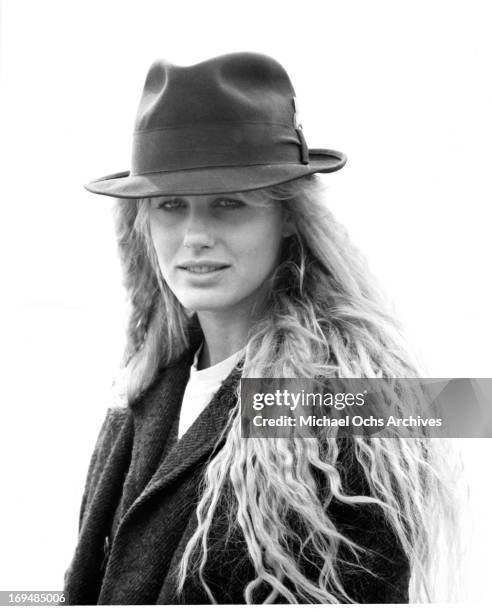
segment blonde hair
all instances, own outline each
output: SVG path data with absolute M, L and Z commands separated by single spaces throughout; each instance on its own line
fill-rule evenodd
M 454 524 L 451 475 L 447 470 L 445 440 L 353 437 L 352 452 L 369 486 L 364 494 L 351 495 L 344 486 L 337 461 L 343 449 L 338 437 L 329 434 L 320 438 L 263 439 L 242 438 L 238 401 L 222 433 L 222 445 L 206 466 L 200 500 L 196 510 L 198 527 L 188 542 L 179 569 L 178 590 L 182 589 L 189 573 L 196 571 L 212 603 L 217 602 L 204 577 L 209 545 L 207 539 L 216 512 L 224 499 L 231 519 L 241 532 L 257 576 L 244 587 L 244 602 L 255 603 L 255 589 L 262 584 L 272 588 L 264 603 L 272 603 L 278 595 L 290 603 L 328 603 L 353 602 L 340 580 L 339 563 L 341 549 L 349 552 L 353 563 L 361 564 L 361 548 L 338 529 L 326 511 L 334 501 L 352 507 L 366 507 L 379 512 L 398 540 L 408 560 L 411 572 L 410 602 L 432 601 L 432 575 L 437 549 L 437 527 Z M 405 343 L 404 337 L 365 261 L 327 207 L 320 178 L 312 176 L 257 192 L 260 198 L 282 203 L 288 210 L 298 231 L 284 240 L 282 259 L 270 280 L 269 304 L 250 332 L 241 376 L 262 378 L 371 377 L 406 378 L 421 374 Z M 148 225 L 148 202 L 120 200 L 116 208 L 118 239 L 130 304 L 126 351 L 124 358 L 128 402 L 133 400 L 151 384 L 158 368 L 180 357 L 188 347 L 190 318 L 161 276 Z M 301 562 L 311 555 L 320 561 L 316 578 L 306 576 Z M 326 481 L 325 496 L 320 496 L 316 473 Z M 297 529 L 293 532 L 291 519 L 294 515 Z

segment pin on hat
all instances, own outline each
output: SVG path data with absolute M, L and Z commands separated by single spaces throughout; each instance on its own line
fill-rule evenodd
M 103 177 L 84 185 L 91 192 L 120 198 L 139 198 L 163 195 L 199 195 L 246 191 L 272 186 L 319 172 L 332 172 L 344 167 L 347 158 L 343 153 L 329 149 L 308 149 L 299 118 L 298 104 L 292 84 L 284 68 L 275 60 L 262 54 L 242 52 L 224 55 L 190 66 L 177 66 L 163 60 L 154 61 L 147 75 L 137 114 L 133 139 L 131 170 Z

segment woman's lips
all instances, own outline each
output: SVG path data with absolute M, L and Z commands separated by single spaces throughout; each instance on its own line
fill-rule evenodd
M 231 266 L 225 265 L 197 264 L 178 268 L 183 271 L 196 278 L 199 277 L 210 277 L 219 273 L 229 268 Z
M 193 266 L 188 266 L 183 269 L 189 272 L 194 273 L 201 274 L 213 272 L 227 268 L 230 266 L 208 265 L 191 265 Z

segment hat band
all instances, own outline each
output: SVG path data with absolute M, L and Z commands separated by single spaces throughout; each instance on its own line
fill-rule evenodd
M 306 163 L 303 158 L 303 142 L 296 130 L 287 126 L 276 124 L 250 123 L 226 123 L 222 124 L 167 127 L 153 130 L 141 131 L 134 134 L 131 174 L 137 175 L 149 173 L 191 169 L 193 168 L 265 164 Z

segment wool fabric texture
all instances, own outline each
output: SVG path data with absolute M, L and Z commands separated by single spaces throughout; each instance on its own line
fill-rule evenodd
M 187 578 L 181 595 L 176 590 L 176 573 L 186 545 L 197 526 L 196 507 L 200 497 L 202 476 L 207 463 L 221 445 L 220 434 L 235 403 L 242 361 L 231 373 L 210 402 L 181 439 L 177 439 L 180 407 L 194 353 L 192 348 L 182 359 L 160 371 L 154 382 L 141 397 L 127 408 L 110 409 L 107 413 L 91 459 L 80 511 L 79 538 L 72 562 L 65 575 L 66 605 L 99 604 L 210 604 L 209 600 L 197 576 L 192 574 Z M 377 506 L 369 505 L 352 507 L 332 501 L 328 510 L 338 529 L 370 552 L 360 555 L 367 570 L 342 562 L 339 569 L 342 582 L 348 594 L 360 603 L 408 603 L 409 566 L 406 556 Z M 204 576 L 218 603 L 244 604 L 243 589 L 256 576 L 242 534 L 221 505 L 213 523 L 208 537 L 209 553 Z M 344 486 L 352 494 L 368 494 L 367 483 L 349 445 L 339 456 L 339 468 Z M 255 590 L 255 603 L 261 603 L 272 590 L 264 584 Z M 315 565 L 303 568 L 309 575 Z M 274 603 L 286 603 L 281 597 Z

